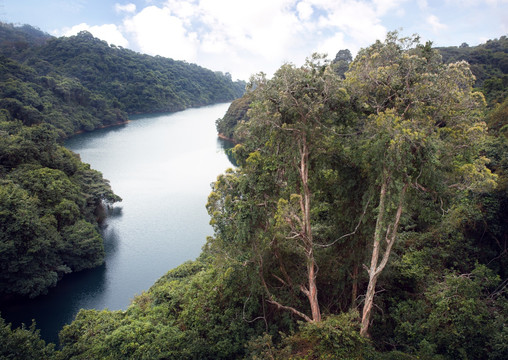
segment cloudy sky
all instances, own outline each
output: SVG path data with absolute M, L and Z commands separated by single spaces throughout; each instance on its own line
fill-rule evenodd
M 334 57 L 338 50 L 348 48 L 354 54 L 361 48 L 370 45 L 377 39 L 383 39 L 387 31 L 398 30 L 404 35 L 419 34 L 424 41 L 431 40 L 437 46 L 459 45 L 464 42 L 474 45 L 508 34 L 508 0 L 252 0 L 43 0 L 0 0 L 0 21 L 17 24 L 29 24 L 55 36 L 70 36 L 82 30 L 88 30 L 95 36 L 114 44 L 148 54 L 165 56 L 198 64 L 216 71 L 230 72 L 234 78 L 248 79 L 250 75 L 262 71 L 271 75 L 284 61 L 300 65 L 312 52 L 322 52 Z

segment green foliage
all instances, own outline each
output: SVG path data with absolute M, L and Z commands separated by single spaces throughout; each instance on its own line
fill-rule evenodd
M 18 294 L 34 296 L 44 293 L 66 273 L 96 266 L 103 262 L 104 256 L 102 241 L 97 228 L 97 210 L 105 201 L 110 203 L 122 200 L 113 193 L 108 183 L 99 172 L 91 170 L 89 166 L 80 162 L 78 157 L 57 143 L 58 134 L 52 126 L 44 123 L 31 126 L 24 126 L 16 122 L 2 123 L 4 129 L 0 136 L 0 149 L 1 199 L 0 204 L 2 221 L 0 227 L 2 270 L 0 278 L 0 294 Z
M 319 177 L 330 173 L 338 158 L 343 155 L 341 146 L 337 145 L 338 133 L 348 127 L 352 113 L 348 105 L 349 99 L 345 90 L 341 89 L 339 76 L 331 70 L 328 62 L 318 55 L 313 55 L 303 67 L 296 67 L 290 64 L 283 65 L 269 81 L 262 73 L 252 79 L 248 98 L 252 103 L 247 115 L 249 119 L 236 128 L 234 138 L 243 141 L 234 150 L 241 167 L 237 172 L 232 171 L 218 178 L 207 205 L 216 236 L 209 240 L 212 249 L 217 250 L 217 256 L 226 256 L 249 265 L 260 277 L 255 280 L 265 291 L 271 305 L 288 310 L 305 319 L 309 318 L 309 304 L 313 318 L 319 318 L 318 301 L 304 290 L 315 287 L 313 274 L 314 267 L 325 267 L 333 272 L 325 274 L 323 283 L 329 283 L 336 275 L 331 268 L 318 262 L 320 257 L 334 258 L 331 254 L 344 244 L 338 242 L 334 249 L 313 251 L 314 242 L 321 244 L 333 242 L 338 227 L 349 228 L 350 223 L 337 225 L 336 214 L 347 206 L 341 200 L 332 198 L 333 188 L 343 177 L 337 175 L 333 180 L 327 182 Z M 325 152 L 329 145 L 335 152 Z M 312 237 L 315 230 L 319 236 Z M 313 203 L 314 198 L 321 200 Z
M 233 82 L 230 75 L 205 69 L 196 65 L 170 59 L 139 54 L 129 50 L 109 45 L 105 42 L 95 38 L 89 32 L 82 32 L 76 36 L 56 38 L 32 30 L 28 27 L 20 28 L 0 23 L 0 47 L 6 50 L 0 58 L 0 109 L 6 109 L 11 121 L 18 119 L 26 126 L 44 122 L 52 124 L 66 136 L 79 132 L 117 124 L 127 121 L 127 113 L 146 113 L 182 110 L 186 108 L 230 101 L 241 96 L 244 92 L 245 82 L 239 81 Z M 18 48 L 12 45 L 13 41 L 18 44 Z
M 405 345 L 405 350 L 417 354 L 433 354 L 442 356 L 447 359 L 465 358 L 476 359 L 502 359 L 508 355 L 506 346 L 498 341 L 503 341 L 504 315 L 506 308 L 506 294 L 501 286 L 499 277 L 495 276 L 491 270 L 482 265 L 477 265 L 470 274 L 448 274 L 441 280 L 433 284 L 425 291 L 421 300 L 409 300 L 398 304 L 393 314 L 397 324 L 395 331 L 395 338 L 397 342 Z
M 24 53 L 28 49 L 35 46 L 39 46 L 45 44 L 51 37 L 50 35 L 41 31 L 40 30 L 29 25 L 17 26 L 12 24 L 0 23 L 0 45 L 1 53 L 10 57 L 14 57 Z
M 147 359 L 211 359 L 240 358 L 244 352 L 244 341 L 265 329 L 263 321 L 250 321 L 256 313 L 260 310 L 256 301 L 245 302 L 249 295 L 243 279 L 246 274 L 245 269 L 228 267 L 215 268 L 199 260 L 194 262 L 188 262 L 169 272 L 155 283 L 149 291 L 136 297 L 126 312 L 82 310 L 71 325 L 66 326 L 59 335 L 63 346 L 62 358 L 67 359 L 103 358 L 114 359 L 132 358 Z
M 127 49 L 110 46 L 105 42 L 95 38 L 88 32 L 84 31 L 75 36 L 50 39 L 44 46 L 37 48 L 32 56 L 27 56 L 27 62 L 36 69 L 46 63 L 51 65 L 64 76 L 77 78 L 84 87 L 104 100 L 97 101 L 71 84 L 58 84 L 57 88 L 63 99 L 73 99 L 79 102 L 98 104 L 102 101 L 107 106 L 117 108 L 128 113 L 144 113 L 182 110 L 186 108 L 230 101 L 241 96 L 244 90 L 245 83 L 232 81 L 230 76 L 181 61 L 139 54 Z
M 345 78 L 345 73 L 349 70 L 349 66 L 353 59 L 351 53 L 348 49 L 345 49 L 341 50 L 337 53 L 335 58 L 332 62 L 335 71 L 341 78 Z
M 474 78 L 466 63 L 443 64 L 438 53 L 428 44 L 420 45 L 417 37 L 401 39 L 394 33 L 383 43 L 379 42 L 361 52 L 349 66 L 345 82 L 335 85 L 336 92 L 342 87 L 349 102 L 342 110 L 343 123 L 351 126 L 337 127 L 339 117 L 320 115 L 320 122 L 305 133 L 318 149 L 311 161 L 309 175 L 312 193 L 312 232 L 316 241 L 314 248 L 319 266 L 318 283 L 320 302 L 328 304 L 327 311 L 342 311 L 356 301 L 356 289 L 366 287 L 365 278 L 358 274 L 358 265 L 370 258 L 370 249 L 365 245 L 367 236 L 374 231 L 376 217 L 382 210 L 385 218 L 379 225 L 379 244 L 383 250 L 392 234 L 398 235 L 393 264 L 388 266 L 379 284 L 388 291 L 380 295 L 376 303 L 385 313 L 375 315 L 373 337 L 379 348 L 385 351 L 390 348 L 379 344 L 391 344 L 408 353 L 394 351 L 371 356 L 378 358 L 412 358 L 412 354 L 429 358 L 454 358 L 465 354 L 458 344 L 474 334 L 467 332 L 476 327 L 481 328 L 482 336 L 491 332 L 497 335 L 481 340 L 491 343 L 502 353 L 503 326 L 499 326 L 499 315 L 489 318 L 487 327 L 480 321 L 465 330 L 450 332 L 448 345 L 442 345 L 437 338 L 423 338 L 418 331 L 429 311 L 436 311 L 435 319 L 441 319 L 438 304 L 418 296 L 441 283 L 441 273 L 472 273 L 476 263 L 486 264 L 502 277 L 506 278 L 506 199 L 505 138 L 496 135 L 503 126 L 503 105 L 492 113 L 489 123 L 496 124 L 491 137 L 487 137 L 482 94 L 473 91 Z M 310 93 L 301 96 L 292 65 L 284 65 L 271 81 L 261 77 L 254 80 L 248 117 L 231 124 L 228 129 L 242 143 L 234 148 L 241 168 L 218 178 L 208 204 L 215 235 L 208 243 L 216 254 L 249 264 L 266 279 L 264 285 L 278 295 L 272 300 L 299 308 L 295 283 L 305 279 L 297 265 L 309 250 L 293 241 L 302 233 L 297 220 L 302 218 L 303 186 L 294 186 L 299 173 L 291 175 L 291 165 L 302 164 L 283 151 L 303 156 L 304 152 L 297 146 L 303 142 L 295 135 L 304 130 L 304 121 L 297 114 L 313 115 L 312 110 L 299 110 L 312 101 L 311 90 L 320 88 L 310 77 L 315 73 L 309 69 L 301 87 Z M 278 346 L 271 336 L 265 335 L 252 341 L 253 357 L 289 356 L 288 348 Z M 403 336 L 397 337 L 399 322 L 392 312 L 398 303 L 413 327 Z M 386 185 L 386 202 L 376 207 L 377 196 L 384 181 Z M 500 315 L 505 295 L 499 295 L 491 305 Z M 475 295 L 460 287 L 464 302 L 474 302 Z M 319 250 L 321 244 L 334 243 L 335 254 Z M 338 291 L 353 291 L 353 300 L 336 295 Z M 394 228 L 394 219 L 399 207 L 401 211 L 400 228 Z M 486 352 L 471 351 L 471 358 L 483 358 Z M 355 228 L 354 239 L 339 236 Z M 476 303 L 470 312 L 481 312 L 481 303 Z M 432 332 L 438 333 L 444 324 L 437 322 Z M 318 132 L 323 124 L 328 134 Z M 285 82 L 287 86 L 278 87 L 277 82 Z M 404 347 L 413 341 L 420 345 Z
M 502 103 L 497 105 L 489 114 L 487 121 L 490 130 L 493 132 L 501 135 L 501 134 L 508 138 L 508 95 Z
M 250 359 L 327 359 L 345 359 L 343 360 L 364 359 L 375 352 L 371 347 L 369 340 L 359 335 L 359 315 L 355 310 L 337 315 L 331 315 L 327 317 L 320 322 L 300 323 L 299 329 L 293 335 L 287 336 L 283 336 L 282 341 L 278 344 L 274 344 L 271 336 L 265 334 L 258 338 L 252 339 L 249 343 L 248 347 Z
M 79 184 L 73 183 L 65 173 L 60 170 L 28 165 L 17 168 L 8 175 L 9 180 L 4 180 L 0 185 L 0 216 L 2 220 L 0 229 L 2 270 L 0 285 L 0 292 L 27 295 L 32 297 L 46 292 L 49 287 L 54 286 L 63 274 L 97 266 L 103 262 L 104 254 L 102 239 L 98 232 L 93 211 L 84 201 Z
M 329 317 L 318 323 L 308 323 L 303 325 L 297 335 L 288 339 L 289 343 L 293 343 L 297 347 L 293 351 L 300 355 L 303 349 L 304 356 L 300 358 L 317 359 L 364 359 L 369 344 L 368 340 L 359 334 L 359 314 L 353 311 L 352 312 L 329 316 Z M 297 348 L 302 344 L 304 348 L 301 350 Z
M 248 121 L 248 116 L 247 112 L 252 101 L 249 95 L 245 95 L 240 98 L 235 100 L 232 102 L 223 118 L 217 119 L 216 126 L 218 133 L 229 139 L 235 140 L 234 131 L 238 123 L 242 121 Z
M 32 66 L 22 65 L 19 61 L 1 56 L 0 65 L 4 70 L 3 75 L 0 79 L 0 107 L 8 112 L 9 120 L 20 120 L 23 124 L 28 126 L 45 122 L 54 125 L 63 135 L 68 136 L 83 130 L 92 130 L 99 127 L 123 122 L 127 120 L 126 114 L 118 110 L 106 107 L 106 101 L 101 95 L 93 94 L 82 86 L 78 80 L 70 77 L 63 76 L 54 72 L 41 75 L 38 68 Z
M 35 329 L 35 322 L 28 329 L 23 326 L 12 330 L 11 324 L 6 324 L 3 318 L 0 316 L 0 339 L 1 343 L 0 350 L 0 360 L 21 360 L 44 359 L 52 359 L 55 353 L 53 344 L 46 345 L 45 341 L 40 339 L 39 331 Z
M 16 293 L 26 295 L 35 296 L 45 291 L 49 287 L 55 285 L 60 275 L 70 270 L 63 264 L 58 264 L 54 250 L 58 240 L 58 234 L 53 226 L 51 216 L 44 216 L 38 211 L 38 199 L 30 196 L 28 192 L 12 182 L 3 182 L 0 186 L 0 239 L 1 249 L 0 254 L 1 258 L 0 291 L 4 293 Z
M 489 40 L 485 43 L 472 47 L 467 46 L 439 48 L 438 49 L 445 63 L 450 63 L 465 60 L 470 64 L 472 73 L 474 74 L 476 79 L 475 86 L 479 88 L 485 95 L 490 105 L 494 105 L 503 101 L 507 97 L 508 79 L 508 37 L 502 36 L 498 39 Z

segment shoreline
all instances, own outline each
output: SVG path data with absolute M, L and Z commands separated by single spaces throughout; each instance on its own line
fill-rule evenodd
M 224 103 L 231 103 L 231 101 L 226 101 L 224 102 L 220 102 L 209 104 L 194 106 L 187 107 L 179 110 L 167 111 L 161 111 L 145 112 L 133 113 L 127 114 L 127 120 L 107 125 L 101 125 L 91 130 L 81 130 L 77 131 L 70 135 L 68 135 L 64 138 L 67 139 L 73 137 L 73 136 L 89 132 L 92 132 L 96 130 L 108 128 L 118 126 L 125 125 L 132 121 L 129 117 L 133 116 L 138 117 L 146 115 L 157 115 L 167 113 L 174 113 L 186 110 L 192 108 L 199 108 Z M 224 135 L 219 132 L 218 136 L 219 138 L 238 144 L 235 140 Z
M 220 139 L 228 141 L 234 143 L 235 145 L 239 143 L 238 142 L 232 138 L 230 138 L 221 133 L 218 133 L 217 135 Z
M 119 122 L 107 125 L 101 125 L 91 130 L 79 130 L 68 136 L 67 138 L 73 137 L 73 136 L 89 132 L 92 132 L 96 130 L 108 128 L 118 126 L 129 124 L 128 123 L 132 120 L 128 119 L 125 121 Z

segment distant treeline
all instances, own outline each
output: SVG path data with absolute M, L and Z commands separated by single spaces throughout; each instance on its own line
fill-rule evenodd
M 52 124 L 66 135 L 126 121 L 129 114 L 177 111 L 192 107 L 230 101 L 243 95 L 245 88 L 245 81 L 232 82 L 230 74 L 212 71 L 196 65 L 157 56 L 153 57 L 112 45 L 93 37 L 90 33 L 84 31 L 75 36 L 55 38 L 41 32 L 30 26 L 17 27 L 7 24 L 0 24 L 0 64 L 1 68 L 0 108 L 7 109 L 10 116 L 18 119 L 28 126 L 42 121 Z
M 109 45 L 84 31 L 76 36 L 56 38 L 27 25 L 21 27 L 0 23 L 0 297 L 7 294 L 35 296 L 45 292 L 67 273 L 97 266 L 104 262 L 104 249 L 98 226 L 103 207 L 120 200 L 112 191 L 106 179 L 61 145 L 62 139 L 76 133 L 122 123 L 128 120 L 128 114 L 171 111 L 232 100 L 243 95 L 245 83 L 232 81 L 230 75 L 205 69 L 196 65 L 160 57 L 154 57 Z
M 489 40 L 485 43 L 477 46 L 469 46 L 466 42 L 458 47 L 437 47 L 445 63 L 449 63 L 464 60 L 470 64 L 471 70 L 476 79 L 475 86 L 483 92 L 489 104 L 500 103 L 506 98 L 508 89 L 508 37 L 503 36 L 498 39 Z

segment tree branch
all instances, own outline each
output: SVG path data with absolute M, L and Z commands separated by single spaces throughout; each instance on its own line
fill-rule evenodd
M 363 212 L 355 228 L 352 233 L 345 234 L 340 237 L 336 239 L 332 242 L 328 244 L 315 244 L 316 247 L 325 248 L 332 246 L 339 241 L 347 237 L 354 235 L 357 231 L 358 230 L 365 215 L 369 204 L 371 199 L 369 198 L 368 202 L 367 203 L 364 208 Z

